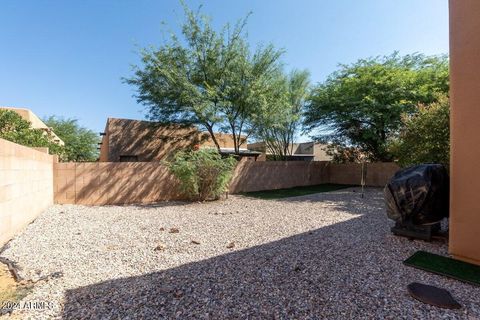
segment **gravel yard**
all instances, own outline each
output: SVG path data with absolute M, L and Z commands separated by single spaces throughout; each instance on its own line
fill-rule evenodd
M 385 216 L 381 189 L 368 189 L 363 200 L 357 190 L 352 188 L 331 192 L 277 200 L 264 200 L 235 196 L 223 201 L 204 203 L 166 203 L 149 206 L 116 206 L 90 207 L 75 205 L 55 205 L 43 214 L 20 235 L 12 240 L 0 256 L 16 262 L 22 277 L 36 282 L 32 293 L 22 300 L 50 302 L 49 307 L 41 310 L 17 310 L 11 315 L 19 318 L 110 319 L 159 319 L 180 318 L 203 319 L 421 319 L 480 319 L 480 288 L 404 266 L 401 262 L 419 249 L 446 255 L 447 247 L 443 244 L 409 240 L 392 236 L 389 231 L 391 224 Z M 407 295 L 406 285 L 415 281 L 447 288 L 464 307 L 456 311 L 440 309 L 417 302 Z

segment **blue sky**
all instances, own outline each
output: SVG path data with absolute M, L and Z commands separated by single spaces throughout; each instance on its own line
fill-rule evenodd
M 131 76 L 131 65 L 138 63 L 138 48 L 158 44 L 166 39 L 166 30 L 178 31 L 183 18 L 183 12 L 178 0 L 115 0 L 71 0 L 67 1 L 31 0 L 0 0 L 0 106 L 27 107 L 40 116 L 54 115 L 77 118 L 82 125 L 97 131 L 103 130 L 107 117 L 144 119 L 144 108 L 135 102 L 133 88 L 123 83 L 120 78 Z M 227 1 L 222 0 L 186 1 L 192 9 L 203 3 L 203 11 L 212 17 L 214 25 L 219 27 L 227 22 L 234 22 L 252 11 L 247 30 L 250 44 L 271 43 L 287 51 L 283 58 L 287 68 L 309 69 L 314 83 L 323 81 L 336 67 L 338 63 L 350 63 L 360 58 L 388 54 L 398 49 L 402 54 L 417 52 L 428 54 L 448 53 L 448 0 L 248 0 Z M 162 21 L 169 27 L 162 26 Z

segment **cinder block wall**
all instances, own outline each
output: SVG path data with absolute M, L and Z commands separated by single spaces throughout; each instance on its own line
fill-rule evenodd
M 328 183 L 328 175 L 327 170 L 328 162 L 324 161 L 305 162 L 301 161 L 241 161 L 237 167 L 229 189 L 230 193 L 235 193 L 268 190 L 320 184 L 324 183 Z
M 158 162 L 99 162 L 95 163 L 55 163 L 54 168 L 55 203 L 66 204 L 72 203 L 90 205 L 141 203 L 149 203 L 167 200 L 182 199 L 181 194 L 178 188 L 178 184 L 174 177 L 170 174 L 167 168 Z
M 362 169 L 362 164 L 356 163 L 339 164 L 329 163 L 327 167 L 328 182 L 338 184 L 357 185 L 361 185 Z M 374 187 L 383 187 L 389 180 L 400 168 L 396 163 L 366 163 L 366 185 Z
M 5 243 L 32 221 L 44 210 L 53 204 L 54 195 L 53 188 L 53 166 L 54 158 L 48 154 L 1 139 L 0 140 L 0 246 Z
M 179 190 L 178 183 L 165 166 L 158 162 L 107 162 L 105 163 L 55 163 L 54 168 L 55 202 L 65 204 L 103 205 L 108 204 L 149 203 L 167 200 L 179 200 L 183 198 Z M 332 164 L 326 161 L 312 162 L 293 161 L 287 162 L 264 162 L 243 160 L 238 164 L 229 188 L 229 193 L 235 193 L 313 185 L 325 183 L 335 183 L 356 185 L 360 184 L 361 164 Z M 388 180 L 398 169 L 397 165 L 390 163 L 368 164 L 367 169 L 367 186 L 384 186 Z

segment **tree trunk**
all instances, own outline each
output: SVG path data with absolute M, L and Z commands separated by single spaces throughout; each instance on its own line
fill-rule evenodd
M 212 140 L 214 143 L 219 153 L 220 153 L 221 150 L 218 142 L 213 131 L 213 127 L 210 125 L 205 125 L 212 139 Z

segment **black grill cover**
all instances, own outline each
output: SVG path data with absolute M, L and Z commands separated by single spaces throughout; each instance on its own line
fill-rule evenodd
M 449 215 L 449 179 L 447 171 L 443 165 L 437 164 L 423 164 L 399 170 L 385 187 L 384 192 L 388 217 L 397 222 L 410 222 L 417 225 L 433 223 L 441 220 Z

